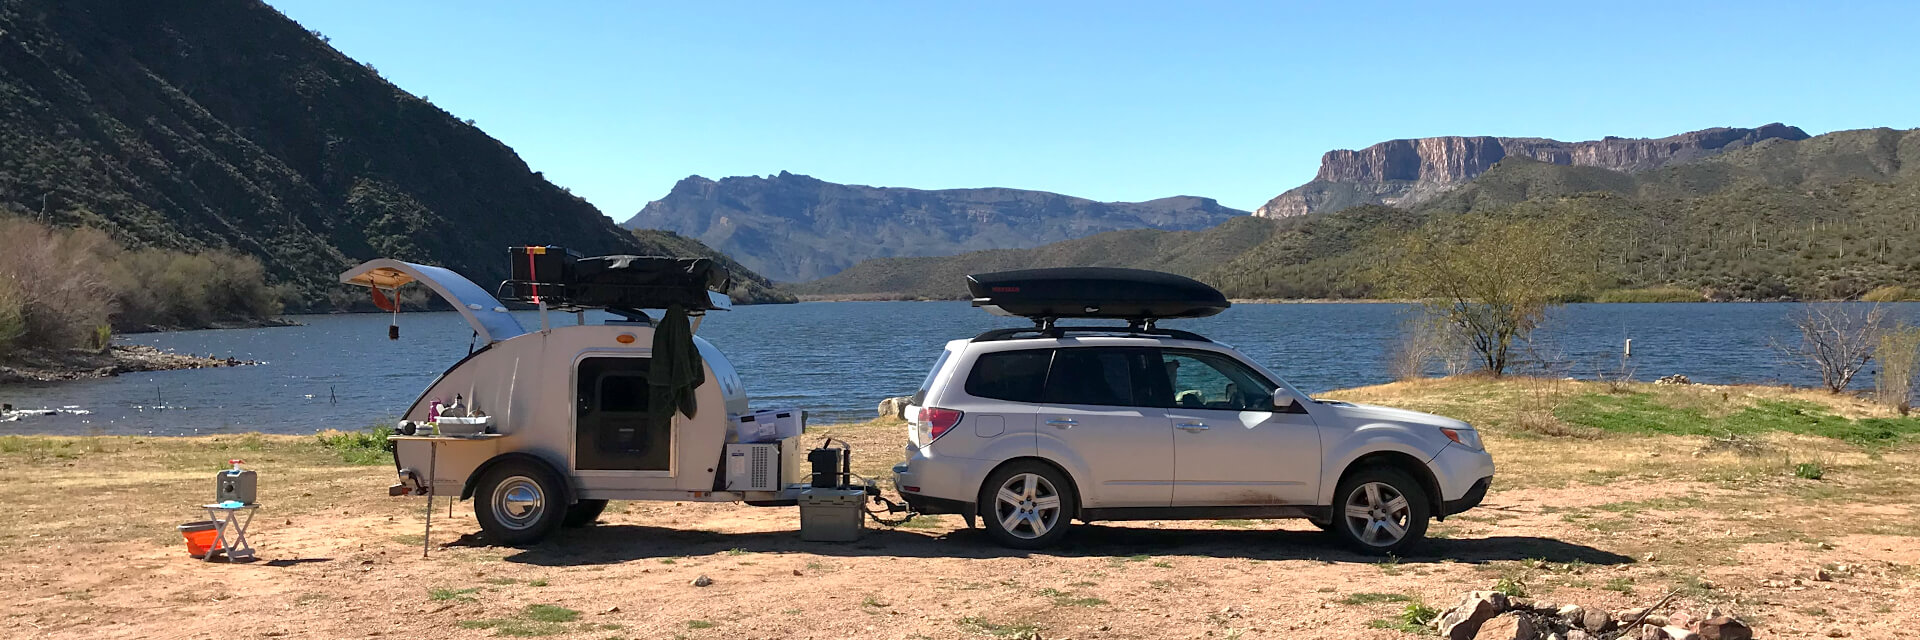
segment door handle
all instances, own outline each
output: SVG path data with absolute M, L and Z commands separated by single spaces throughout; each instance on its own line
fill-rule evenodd
M 1176 425 L 1177 428 L 1191 432 L 1203 431 L 1209 429 L 1209 427 L 1203 423 L 1180 423 Z
M 1051 419 L 1046 421 L 1046 424 L 1059 428 L 1070 428 L 1077 425 L 1077 421 L 1070 419 Z

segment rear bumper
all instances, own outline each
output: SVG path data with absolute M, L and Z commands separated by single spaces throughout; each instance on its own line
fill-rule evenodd
M 907 503 L 910 510 L 916 513 L 931 515 L 938 514 L 952 514 L 970 518 L 974 516 L 976 508 L 974 503 L 908 493 L 901 493 L 902 497 Z

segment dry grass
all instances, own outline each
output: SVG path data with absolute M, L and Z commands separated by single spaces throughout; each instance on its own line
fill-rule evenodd
M 1328 394 L 1343 399 L 1440 412 L 1479 424 L 1501 467 L 1487 505 L 1438 524 L 1430 553 L 1381 563 L 1339 550 L 1304 523 L 1254 521 L 1109 523 L 1081 529 L 1068 547 L 1034 553 L 999 550 L 951 516 L 842 545 L 799 542 L 793 510 L 663 502 L 614 504 L 599 527 L 563 533 L 559 541 L 524 550 L 484 545 L 467 505 L 435 514 L 432 557 L 420 558 L 422 501 L 384 496 L 391 468 L 350 464 L 309 436 L 0 438 L 0 495 L 20 516 L 0 522 L 0 548 L 15 569 L 0 575 L 0 619 L 39 626 L 56 637 L 216 635 L 238 615 L 258 622 L 260 632 L 293 637 L 417 636 L 489 637 L 510 631 L 577 637 L 984 637 L 1276 637 L 1387 638 L 1370 620 L 1392 621 L 1409 604 L 1445 605 L 1464 591 L 1506 585 L 1548 600 L 1624 609 L 1680 588 L 1682 607 L 1718 606 L 1758 621 L 1765 636 L 1789 636 L 1839 625 L 1853 637 L 1881 637 L 1920 622 L 1910 611 L 1875 609 L 1920 587 L 1918 448 L 1909 443 L 1867 448 L 1827 437 L 1768 432 L 1727 444 L 1707 435 L 1646 435 L 1599 430 L 1576 437 L 1551 435 L 1539 424 L 1569 401 L 1610 390 L 1595 382 L 1468 378 L 1410 381 Z M 263 511 L 256 532 L 264 557 L 287 565 L 208 566 L 183 557 L 174 524 L 203 517 L 192 508 L 210 491 L 206 477 L 236 456 L 262 472 Z M 1842 416 L 1888 417 L 1886 408 L 1848 398 L 1767 388 L 1634 386 L 1624 391 L 1705 415 L 1727 416 L 1769 402 L 1811 402 Z M 880 479 L 900 455 L 904 426 L 895 420 L 811 427 L 807 446 L 828 434 L 854 446 L 856 471 Z M 1832 583 L 1790 585 L 1821 566 L 1836 576 Z M 717 584 L 704 590 L 686 586 L 695 575 L 711 575 Z M 1822 467 L 1819 480 L 1795 475 L 1808 462 Z M 1810 610 L 1855 612 L 1837 620 Z

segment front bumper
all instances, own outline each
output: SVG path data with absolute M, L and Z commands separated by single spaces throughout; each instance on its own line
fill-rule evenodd
M 1492 476 L 1482 478 L 1475 482 L 1465 495 L 1457 499 L 1444 501 L 1442 511 L 1438 517 L 1443 518 L 1475 508 L 1482 503 L 1490 487 Z
M 1495 467 L 1492 457 L 1486 451 L 1470 449 L 1456 444 L 1448 444 L 1428 463 L 1441 489 L 1440 499 L 1444 501 L 1458 500 L 1470 492 L 1476 483 L 1495 474 Z

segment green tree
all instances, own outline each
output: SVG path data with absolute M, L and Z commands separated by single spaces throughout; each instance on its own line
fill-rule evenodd
M 1447 225 L 1430 224 L 1406 236 L 1388 252 L 1386 264 L 1377 269 L 1378 287 L 1395 295 L 1419 300 L 1427 314 L 1452 327 L 1478 357 L 1483 368 L 1493 376 L 1502 376 L 1514 362 L 1516 346 L 1525 343 L 1553 306 L 1589 290 L 1597 274 L 1588 243 L 1575 242 L 1574 225 L 1562 220 L 1506 219 L 1490 216 L 1451 219 Z

